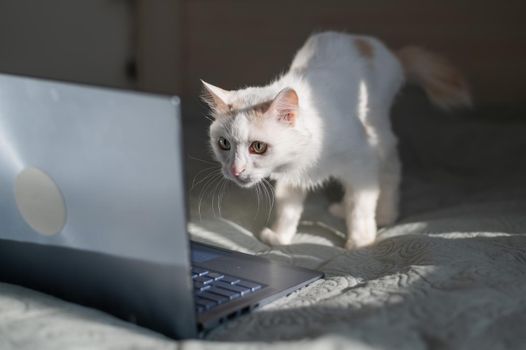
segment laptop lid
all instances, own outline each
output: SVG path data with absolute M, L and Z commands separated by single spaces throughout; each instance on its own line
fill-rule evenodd
M 155 329 L 175 338 L 195 337 L 196 327 L 190 275 L 189 241 L 186 230 L 185 195 L 181 154 L 182 147 L 179 98 L 111 90 L 0 74 L 0 265 L 0 280 L 23 285 L 57 295 L 62 298 L 102 309 L 119 317 Z

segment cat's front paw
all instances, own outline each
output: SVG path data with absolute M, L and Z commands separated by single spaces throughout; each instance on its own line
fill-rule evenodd
M 348 233 L 348 239 L 345 246 L 347 250 L 348 249 L 358 248 L 370 245 L 374 243 L 376 239 L 376 228 L 375 221 L 371 219 L 359 219 L 353 222 L 355 228 Z
M 356 237 L 352 239 L 348 239 L 345 245 L 345 249 L 350 250 L 367 246 L 373 244 L 375 241 L 375 237 L 369 237 Z
M 284 237 L 284 235 L 275 232 L 269 228 L 264 228 L 261 232 L 259 236 L 260 240 L 265 243 L 271 246 L 282 245 L 290 244 L 291 240 Z
M 350 240 L 347 240 L 344 246 L 345 249 L 348 250 L 352 250 L 356 248 L 357 248 L 353 240 L 352 239 L 348 239 Z
M 364 235 L 353 235 L 351 239 L 350 237 L 345 244 L 345 249 L 349 249 L 349 250 L 357 248 L 365 247 L 369 245 L 373 244 L 376 239 L 376 235 L 372 234 L 366 234 Z

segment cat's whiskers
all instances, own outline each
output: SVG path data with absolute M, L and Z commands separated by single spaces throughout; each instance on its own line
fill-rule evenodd
M 204 181 L 209 177 L 220 171 L 220 168 L 216 168 L 217 164 L 216 166 L 206 168 L 201 170 L 194 176 L 190 190 L 191 190 L 195 189 L 193 188 L 198 185 Z M 199 177 L 203 172 L 207 172 L 206 173 L 202 178 L 198 179 Z
M 196 186 L 199 185 L 207 180 L 211 177 L 216 175 L 220 173 L 220 167 L 216 165 L 217 166 L 208 167 L 200 170 L 194 175 L 191 186 L 190 191 L 193 191 Z M 204 173 L 204 175 L 200 175 Z
M 193 160 L 195 160 L 208 164 L 214 165 L 218 165 L 218 163 L 214 161 L 210 160 L 207 160 L 193 156 L 194 155 L 187 154 L 187 157 Z
M 200 192 L 199 196 L 198 207 L 198 211 L 199 219 L 202 220 L 201 211 L 202 203 L 204 198 L 207 194 L 207 190 L 217 182 L 215 181 L 217 181 L 222 178 L 222 175 L 220 171 L 215 171 L 217 172 L 213 172 L 207 176 L 207 180 L 206 181 L 203 185 Z
M 266 225 L 270 220 L 270 219 L 274 205 L 274 201 L 275 195 L 274 190 L 272 185 L 268 180 L 264 179 L 263 179 L 262 183 L 264 188 L 267 195 L 269 208 L 267 216 Z
M 221 212 L 220 204 L 219 202 L 219 198 L 220 190 L 225 181 L 224 178 L 220 178 L 216 183 L 216 184 L 212 193 L 212 204 L 211 202 L 214 217 L 217 217 L 215 210 L 215 207 L 214 202 L 216 197 L 217 197 L 217 201 L 216 201 L 219 217 L 220 218 L 222 217 Z
M 208 194 L 211 198 L 210 209 L 211 207 L 213 217 L 217 219 L 218 215 L 216 212 L 215 200 L 216 196 L 217 189 L 220 183 L 221 183 L 222 177 L 216 177 L 212 183 L 211 184 L 209 188 Z
M 218 198 L 218 209 L 220 218 L 222 218 L 221 208 L 223 197 L 225 193 L 226 186 L 228 185 L 229 181 L 226 181 L 224 178 L 223 180 L 219 191 Z
M 258 217 L 260 208 L 260 187 L 259 189 L 260 183 L 257 183 L 255 189 L 256 190 L 257 206 L 256 212 L 254 216 L 254 220 L 255 219 Z
M 264 197 L 264 199 L 267 203 L 268 205 L 268 193 L 265 187 L 265 186 L 264 182 L 260 182 L 259 184 L 258 182 L 258 186 L 261 186 L 261 189 L 260 190 L 262 194 Z

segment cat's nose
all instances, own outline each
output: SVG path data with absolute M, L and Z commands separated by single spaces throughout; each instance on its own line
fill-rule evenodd
M 241 173 L 242 173 L 246 170 L 245 169 L 244 167 L 240 167 L 232 166 L 231 168 L 231 172 L 235 177 L 239 177 Z

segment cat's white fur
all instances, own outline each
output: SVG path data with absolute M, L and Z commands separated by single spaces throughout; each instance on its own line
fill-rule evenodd
M 445 60 L 422 49 L 410 47 L 394 53 L 375 38 L 332 32 L 324 32 L 311 36 L 297 53 L 288 72 L 267 86 L 246 88 L 234 91 L 227 91 L 203 82 L 214 120 L 210 128 L 210 141 L 216 157 L 222 163 L 224 176 L 245 187 L 249 187 L 267 177 L 276 180 L 277 217 L 272 227 L 263 229 L 259 238 L 272 245 L 290 243 L 297 229 L 307 191 L 316 188 L 332 177 L 342 182 L 345 192 L 342 203 L 331 206 L 330 211 L 346 220 L 348 232 L 347 248 L 358 247 L 370 244 L 375 240 L 377 227 L 391 224 L 398 218 L 398 203 L 401 168 L 397 150 L 397 140 L 392 131 L 389 115 L 393 100 L 407 78 L 421 84 L 432 101 L 445 108 L 470 104 L 470 96 L 463 79 Z M 266 154 L 260 155 L 248 152 L 252 141 L 260 141 L 269 144 Z M 224 151 L 217 145 L 220 137 L 227 139 L 231 146 L 231 150 Z

